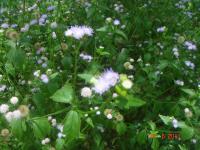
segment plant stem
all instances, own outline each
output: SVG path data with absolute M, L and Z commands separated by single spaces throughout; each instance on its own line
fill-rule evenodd
M 46 117 L 53 115 L 61 114 L 62 113 L 70 110 L 71 107 L 69 107 L 55 112 L 53 113 L 52 113 L 39 117 L 35 117 L 28 120 L 35 120 Z
M 73 80 L 73 87 L 75 91 L 76 88 L 77 76 L 78 64 L 78 60 L 79 56 L 78 58 L 79 54 L 79 47 L 75 49 L 75 54 L 74 63 L 74 67 Z

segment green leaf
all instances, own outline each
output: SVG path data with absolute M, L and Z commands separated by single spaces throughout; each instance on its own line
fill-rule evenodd
M 181 135 L 181 139 L 183 140 L 187 140 L 192 138 L 194 134 L 194 129 L 193 128 L 186 125 L 184 126 L 183 126 L 180 133 Z
M 181 89 L 182 91 L 191 96 L 195 96 L 196 94 L 194 90 L 192 89 Z
M 153 141 L 151 145 L 152 150 L 158 150 L 159 148 L 159 143 L 158 139 L 153 139 Z
M 96 31 L 101 32 L 106 32 L 107 30 L 107 26 L 103 26 L 103 27 L 96 29 Z
M 72 86 L 68 83 L 66 83 L 63 87 L 55 92 L 53 96 L 51 96 L 52 99 L 57 102 L 68 103 L 70 103 L 71 105 L 73 98 L 73 91 Z
M 126 106 L 124 106 L 128 109 L 131 107 L 139 107 L 145 104 L 146 104 L 146 102 L 138 98 L 133 96 L 134 95 L 127 95 L 126 98 L 128 100 Z
M 24 52 L 22 50 L 18 49 L 11 49 L 8 53 L 7 55 L 8 61 L 14 65 L 16 67 L 14 68 L 22 69 L 23 65 L 24 65 L 26 56 Z
M 57 150 L 63 150 L 65 142 L 65 140 L 63 139 L 57 139 L 56 142 L 56 147 L 55 145 L 56 149 Z
M 15 76 L 15 69 L 13 65 L 11 63 L 7 62 L 5 65 L 5 69 L 7 73 L 13 76 Z
M 165 125 L 169 125 L 170 122 L 171 124 L 173 117 L 160 115 L 158 116 L 161 118 Z
M 145 129 L 144 129 L 140 132 L 139 133 L 137 136 L 137 140 L 139 144 L 145 144 L 147 140 L 147 134 Z
M 119 135 L 122 135 L 126 132 L 127 128 L 126 124 L 124 122 L 120 122 L 118 123 L 117 124 L 116 129 Z
M 116 30 L 115 33 L 121 36 L 125 39 L 128 40 L 128 38 L 125 33 L 121 30 Z
M 150 121 L 148 123 L 151 128 L 151 130 L 155 130 L 156 128 L 156 124 L 154 122 Z
M 47 119 L 45 118 L 39 118 L 41 119 L 33 120 L 32 126 L 35 137 L 41 139 L 45 138 L 46 136 L 50 134 L 51 127 Z
M 23 134 L 26 129 L 25 125 L 26 127 L 26 125 L 24 121 L 20 119 L 15 120 L 11 121 L 10 126 L 11 124 L 11 131 L 14 136 L 19 139 L 21 139 L 23 136 Z
M 89 116 L 86 120 L 87 123 L 93 128 L 94 128 L 94 125 L 92 120 Z
M 67 115 L 66 122 L 65 120 L 64 127 L 64 134 L 66 135 L 66 139 L 70 141 L 79 137 L 80 133 L 80 126 L 81 122 L 78 112 L 77 112 L 73 110 L 71 110 Z
M 82 74 L 78 74 L 78 78 L 79 77 L 84 80 L 88 83 L 90 83 L 91 80 L 93 76 L 92 74 L 88 74 L 84 73 Z

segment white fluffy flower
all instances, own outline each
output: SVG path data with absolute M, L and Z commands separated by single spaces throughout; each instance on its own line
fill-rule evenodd
M 16 110 L 12 112 L 13 114 L 13 118 L 16 119 L 20 119 L 21 117 L 21 112 L 18 110 Z
M 16 97 L 12 97 L 10 100 L 11 104 L 15 105 L 16 104 L 18 103 L 18 98 Z
M 113 24 L 117 26 L 118 25 L 120 24 L 120 21 L 117 19 L 116 18 L 113 22 Z
M 6 104 L 1 104 L 0 107 L 0 113 L 5 113 L 9 110 L 9 106 Z
M 50 140 L 49 138 L 46 138 L 42 140 L 41 143 L 43 145 L 47 144 L 51 141 Z
M 112 87 L 115 86 L 119 79 L 119 77 L 118 73 L 114 72 L 112 69 L 108 69 L 110 70 L 107 70 L 103 73 L 101 75 L 94 84 L 93 90 L 96 91 L 94 92 L 99 94 L 100 94 L 100 95 L 104 93 Z
M 37 70 L 33 74 L 36 77 L 39 77 L 40 76 L 40 70 Z M 40 60 L 38 60 L 38 64 L 40 64 Z M 41 63 L 43 63 L 41 62 Z M 41 61 L 42 61 L 42 60 Z
M 78 40 L 82 38 L 86 35 L 88 36 L 92 36 L 93 34 L 93 29 L 91 27 L 83 26 L 74 26 L 70 27 L 66 32 L 65 30 L 65 36 L 70 36 Z
M 66 135 L 60 132 L 58 134 L 58 138 L 66 137 Z
M 97 110 L 96 115 L 100 115 L 101 113 L 102 112 L 98 111 Z
M 57 38 L 57 36 L 55 32 L 52 32 L 52 38 L 55 39 Z
M 118 94 L 117 93 L 113 93 L 112 97 L 114 98 L 118 97 Z
M 190 112 L 189 108 L 185 108 L 184 111 L 185 113 L 189 113 Z
M 84 97 L 91 97 L 92 93 L 91 89 L 89 87 L 85 87 L 81 89 L 81 96 Z
M 175 83 L 176 84 L 182 86 L 184 85 L 184 82 L 180 80 L 176 80 Z
M 133 84 L 131 80 L 127 79 L 122 82 L 122 86 L 126 89 L 131 89 L 131 88 Z
M 112 119 L 112 114 L 108 114 L 107 117 L 108 119 Z
M 42 82 L 47 83 L 49 82 L 49 79 L 47 75 L 46 74 L 42 74 L 40 78 L 42 81 Z
M 52 22 L 50 26 L 52 29 L 58 28 L 56 27 L 58 26 L 56 22 Z
M 46 144 L 50 142 L 50 139 L 49 138 L 45 138 L 44 140 Z
M 178 126 L 178 121 L 175 119 L 173 119 L 172 122 L 174 128 L 177 128 Z
M 163 27 L 161 27 L 157 28 L 157 32 L 164 32 L 166 28 L 164 25 Z
M 13 113 L 11 112 L 9 112 L 5 114 L 5 117 L 8 122 L 11 122 L 13 118 Z

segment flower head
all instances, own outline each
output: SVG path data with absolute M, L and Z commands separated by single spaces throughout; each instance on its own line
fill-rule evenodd
M 79 40 L 85 36 L 92 36 L 93 34 L 93 29 L 91 27 L 85 26 L 74 26 L 70 27 L 66 32 L 65 30 L 65 36 L 70 36 L 78 40 Z
M 81 89 L 81 96 L 84 97 L 91 97 L 92 93 L 91 89 L 89 87 L 85 87 Z
M 115 72 L 111 69 L 107 70 L 103 73 L 101 75 L 94 84 L 93 90 L 95 91 L 95 93 L 101 94 L 100 95 L 104 93 L 112 87 L 115 86 L 119 79 L 119 74 Z

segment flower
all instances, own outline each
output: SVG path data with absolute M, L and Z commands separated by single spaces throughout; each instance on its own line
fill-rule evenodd
M 12 112 L 13 114 L 13 118 L 16 119 L 20 119 L 21 117 L 21 112 L 18 110 L 16 110 Z
M 51 28 L 54 29 L 58 27 L 56 26 L 58 26 L 56 22 L 52 22 L 50 25 Z
M 96 115 L 100 115 L 101 113 L 102 112 L 98 111 L 97 110 Z
M 42 82 L 47 83 L 49 82 L 49 79 L 47 75 L 46 74 L 42 74 L 40 78 L 42 81 Z
M 188 50 L 196 50 L 197 49 L 196 45 L 189 41 L 187 41 L 183 44 L 186 46 Z
M 84 97 L 91 97 L 92 93 L 91 89 L 89 87 L 85 87 L 81 89 L 81 96 Z
M 172 122 L 174 128 L 177 128 L 178 126 L 178 121 L 175 119 L 173 119 Z
M 9 110 L 9 106 L 6 104 L 1 104 L 0 107 L 0 113 L 4 113 L 3 114 L 7 112 Z
M 191 69 L 194 69 L 195 68 L 195 64 L 190 61 L 185 61 L 185 65 Z
M 122 82 L 122 86 L 126 89 L 131 89 L 131 88 L 133 84 L 131 80 L 127 79 Z
M 184 85 L 184 82 L 180 80 L 176 80 L 175 83 L 176 84 L 182 86 Z
M 161 27 L 157 28 L 157 32 L 164 32 L 166 28 L 164 25 L 163 27 Z
M 81 53 L 79 56 L 84 60 L 87 60 L 85 61 L 91 62 L 92 58 L 93 60 L 92 56 L 89 56 L 91 55 Z
M 66 135 L 60 132 L 59 132 L 57 136 L 58 136 L 58 138 L 66 137 Z
M 85 36 L 92 36 L 93 34 L 93 29 L 91 27 L 85 26 L 74 26 L 70 27 L 66 32 L 65 30 L 65 36 L 70 36 L 78 40 L 84 37 Z
M 18 98 L 16 97 L 12 97 L 10 100 L 11 104 L 15 105 L 16 104 L 18 103 Z
M 46 138 L 42 140 L 41 143 L 43 145 L 47 144 L 51 141 L 50 140 L 49 138 Z
M 115 117 L 117 121 L 123 121 L 124 117 L 119 113 L 115 114 L 114 118 Z
M 99 76 L 97 80 L 94 84 L 93 91 L 94 89 L 95 93 L 97 93 L 101 95 L 111 88 L 111 87 L 115 86 L 119 79 L 119 74 L 115 72 L 111 69 L 107 69 L 109 70 L 105 70 L 104 73 L 101 74 L 101 76 Z
M 118 97 L 118 94 L 117 93 L 113 93 L 112 97 L 114 98 Z
M 107 117 L 107 119 L 112 119 L 112 114 L 108 114 Z
M 113 22 L 113 24 L 117 26 L 118 25 L 120 24 L 120 21 L 117 19 L 116 18 Z
M 184 110 L 186 118 L 187 116 L 188 118 L 193 116 L 193 113 L 188 109 L 190 108 L 185 108 Z
M 107 116 L 107 115 L 112 113 L 113 110 L 111 109 L 105 109 L 104 111 L 104 115 Z
M 21 113 L 21 116 L 24 117 L 28 116 L 29 112 L 29 108 L 25 105 L 20 105 L 19 108 L 18 108 Z
M 1 23 L 1 28 L 5 28 L 3 29 L 9 28 L 9 24 L 5 23 L 3 23 L 2 25 Z
M 6 137 L 8 137 L 10 133 L 8 129 L 2 129 L 1 132 L 1 136 Z
M 13 113 L 11 112 L 7 112 L 5 115 L 6 120 L 9 122 L 11 122 L 13 119 Z

